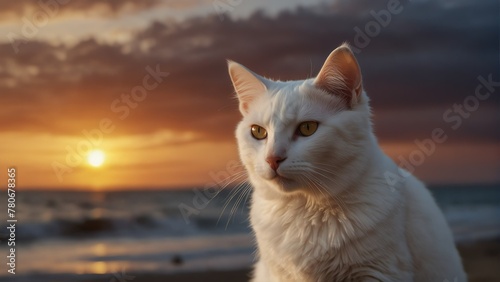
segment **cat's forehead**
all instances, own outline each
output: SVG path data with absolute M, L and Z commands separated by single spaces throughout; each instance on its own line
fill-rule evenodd
M 324 94 L 313 85 L 311 80 L 304 81 L 278 82 L 270 88 L 268 93 L 261 98 L 255 107 L 254 118 L 258 118 L 262 123 L 279 127 L 297 123 L 306 120 L 314 120 L 326 113 L 328 105 L 332 103 L 332 97 Z
M 269 100 L 267 111 L 266 111 L 268 115 L 267 119 L 269 119 L 275 123 L 285 123 L 290 122 L 297 118 L 297 115 L 301 115 L 301 111 L 304 106 L 304 99 L 303 90 L 301 85 L 296 84 L 292 85 L 289 85 L 282 87 L 270 92 L 268 96 Z

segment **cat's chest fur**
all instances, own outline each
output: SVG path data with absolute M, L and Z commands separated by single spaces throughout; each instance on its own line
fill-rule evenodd
M 271 281 L 357 281 L 375 279 L 374 281 L 405 281 L 410 278 L 410 273 L 401 270 L 410 269 L 411 261 L 405 242 L 393 240 L 395 238 L 404 238 L 404 227 L 394 229 L 394 222 L 403 222 L 404 213 L 402 204 L 394 201 L 391 206 L 382 206 L 379 212 L 375 211 L 370 214 L 363 214 L 361 210 L 352 209 L 348 211 L 337 205 L 319 206 L 301 198 L 288 201 L 279 202 L 263 199 L 259 199 L 257 195 L 252 204 L 251 222 L 254 228 L 259 246 L 261 260 L 265 263 Z M 391 229 L 391 235 L 387 236 L 386 229 Z M 379 265 L 373 265 L 373 261 L 377 261 Z M 397 264 L 398 268 L 390 269 Z M 394 252 L 388 256 L 389 250 Z

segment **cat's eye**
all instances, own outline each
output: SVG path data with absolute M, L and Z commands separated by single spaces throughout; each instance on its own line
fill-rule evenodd
M 267 131 L 262 127 L 258 125 L 252 125 L 251 128 L 251 133 L 254 138 L 258 140 L 261 140 L 266 138 L 267 136 Z
M 302 136 L 310 136 L 315 133 L 318 127 L 318 122 L 312 121 L 308 121 L 300 123 L 297 129 L 298 133 Z

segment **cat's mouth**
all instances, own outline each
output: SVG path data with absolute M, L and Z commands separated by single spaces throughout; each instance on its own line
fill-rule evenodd
M 275 181 L 289 180 L 288 178 L 276 172 L 273 178 L 271 179 Z
M 286 179 L 288 178 L 283 175 L 283 174 L 278 171 L 272 171 L 269 176 L 268 179 L 269 180 L 273 181 L 277 181 L 281 179 Z
M 268 180 L 276 184 L 282 189 L 287 191 L 287 187 L 291 186 L 294 182 L 292 179 L 286 176 L 279 172 L 275 172 L 273 176 L 269 179 Z
M 282 191 L 288 191 L 297 185 L 297 182 L 288 175 L 279 169 L 275 171 L 270 169 L 269 170 L 263 171 L 261 175 L 260 176 L 265 180 Z

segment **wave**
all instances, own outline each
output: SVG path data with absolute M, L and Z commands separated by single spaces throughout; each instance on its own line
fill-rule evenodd
M 84 218 L 72 220 L 64 219 L 58 219 L 47 222 L 40 222 L 22 223 L 17 231 L 17 240 L 24 242 L 32 242 L 37 240 L 58 238 L 73 239 L 79 239 L 103 237 L 119 237 L 123 238 L 130 237 L 138 238 L 157 237 L 161 236 L 166 237 L 199 236 L 217 233 L 234 233 L 249 232 L 249 228 L 247 224 L 229 224 L 226 228 L 226 222 L 230 218 L 224 217 L 219 221 L 217 217 L 200 217 L 192 218 L 188 224 L 181 218 L 158 218 L 154 216 L 142 214 L 126 218 Z M 8 233 L 1 233 L 0 238 L 2 240 L 7 239 Z M 5 225 L 1 230 L 7 230 Z

